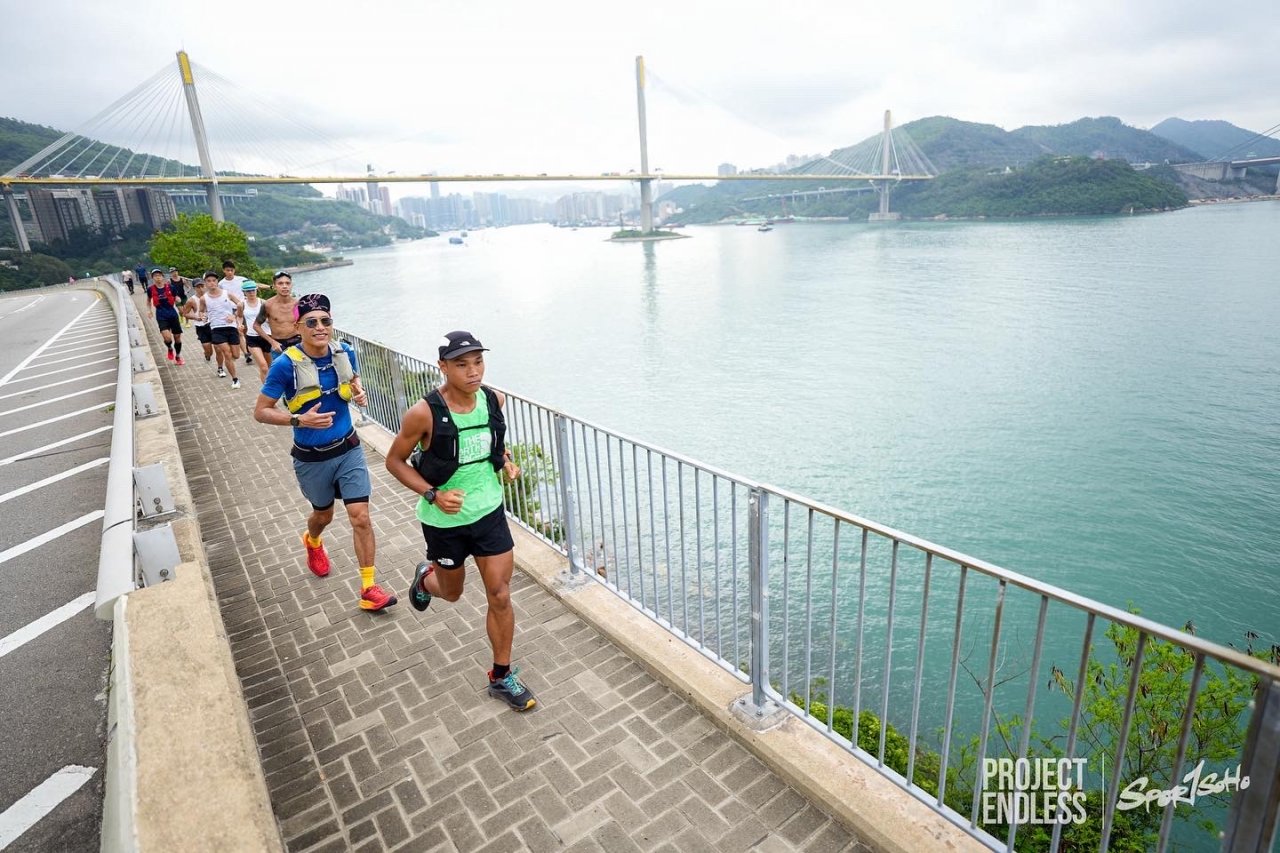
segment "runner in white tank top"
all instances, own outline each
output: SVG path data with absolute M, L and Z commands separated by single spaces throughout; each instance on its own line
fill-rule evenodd
M 215 352 L 212 342 L 211 335 L 204 309 L 203 297 L 209 283 L 216 282 L 217 277 L 216 273 L 206 272 L 203 279 L 193 280 L 194 292 L 192 298 L 185 303 L 182 309 L 182 314 L 191 321 L 203 350 L 206 363 L 211 360 Z M 217 366 L 221 367 L 221 355 Z
M 222 366 L 218 373 L 219 377 L 229 374 L 232 380 L 232 389 L 238 389 L 240 385 L 236 370 L 236 365 L 239 340 L 239 330 L 236 314 L 242 302 L 240 295 L 224 291 L 219 281 L 211 287 L 207 287 L 203 300 L 204 310 L 211 332 L 213 344 L 219 353 Z
M 244 336 L 247 364 L 251 358 L 258 370 L 261 382 L 265 382 L 270 363 L 269 353 L 270 347 L 269 342 L 255 331 L 254 326 L 260 315 L 264 316 L 263 324 L 265 332 L 270 333 L 269 325 L 265 320 L 264 301 L 257 296 L 257 283 L 247 280 L 242 286 L 243 298 L 240 317 L 242 332 Z

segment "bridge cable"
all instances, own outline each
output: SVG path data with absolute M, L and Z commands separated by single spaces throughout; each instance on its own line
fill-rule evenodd
M 1233 159 L 1232 156 L 1235 152 L 1247 148 L 1255 142 L 1264 139 L 1271 139 L 1280 129 L 1280 123 L 1262 132 L 1257 133 L 1248 139 L 1228 149 L 1215 157 L 1211 161 L 1219 161 Z
M 153 109 L 153 105 L 159 105 L 163 96 L 163 87 L 160 87 L 148 101 L 139 123 L 148 118 L 150 119 L 147 129 L 143 131 L 144 136 L 150 132 L 150 127 L 154 126 L 160 114 L 160 109 Z M 121 168 L 119 173 L 121 177 L 128 176 L 130 167 L 139 156 L 139 151 L 131 148 L 129 157 Z M 137 145 L 133 147 L 140 150 L 143 145 Z

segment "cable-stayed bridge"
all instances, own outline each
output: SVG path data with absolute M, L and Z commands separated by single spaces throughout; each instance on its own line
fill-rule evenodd
M 337 160 L 332 151 L 345 148 L 308 121 L 282 116 L 279 106 L 249 94 L 216 72 L 193 63 L 184 51 L 178 51 L 176 67 L 166 66 L 83 124 L 0 176 L 0 185 L 12 222 L 22 222 L 15 187 L 203 187 L 213 218 L 223 220 L 219 186 L 291 184 L 416 183 L 551 182 L 635 181 L 640 186 L 642 231 L 653 230 L 652 185 L 655 181 L 768 181 L 812 185 L 815 181 L 873 189 L 880 194 L 880 209 L 872 219 L 890 219 L 889 202 L 892 187 L 900 181 L 930 180 L 938 171 L 904 132 L 893 128 L 889 111 L 885 111 L 883 131 L 872 144 L 858 146 L 837 157 L 821 156 L 785 173 L 754 171 L 737 174 L 672 173 L 649 169 L 644 60 L 636 57 L 636 84 L 640 150 L 640 171 L 589 173 L 488 174 L 374 173 L 371 165 L 364 174 L 315 173 L 315 166 Z M 267 134 L 283 125 L 309 144 L 279 145 Z M 15 226 L 20 250 L 30 250 L 25 229 Z M 224 150 L 239 153 L 238 168 L 228 168 Z M 220 120 L 207 125 L 201 99 Z M 310 150 L 326 155 L 309 163 L 300 162 Z

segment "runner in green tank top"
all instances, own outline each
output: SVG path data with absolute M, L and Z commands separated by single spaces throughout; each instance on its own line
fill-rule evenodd
M 488 676 L 489 694 L 502 699 L 518 712 L 534 708 L 537 701 L 510 664 L 515 624 L 509 585 L 514 569 L 514 544 L 502 504 L 503 491 L 500 474 L 514 480 L 520 473 L 503 443 L 506 428 L 502 412 L 505 396 L 483 386 L 485 348 L 469 331 L 448 332 L 439 345 L 439 367 L 446 381 L 402 415 L 401 427 L 386 457 L 386 470 L 419 497 L 416 512 L 427 545 L 427 561 L 418 564 L 409 596 L 416 611 L 425 611 L 434 597 L 455 603 L 463 592 L 466 558 L 473 555 L 485 587 L 488 608 L 486 626 L 493 653 L 493 667 Z M 413 465 L 408 459 L 418 449 Z
M 458 431 L 458 469 L 445 483 L 437 487 L 437 493 L 453 490 L 460 490 L 464 496 L 462 508 L 455 513 L 447 513 L 439 506 L 423 497 L 418 498 L 417 517 L 422 524 L 440 528 L 453 528 L 474 523 L 502 505 L 503 491 L 499 476 L 491 465 L 484 464 L 491 454 L 492 436 L 488 429 L 489 413 L 486 394 L 480 393 L 473 396 L 474 408 L 471 412 L 461 412 L 450 407 L 453 422 Z

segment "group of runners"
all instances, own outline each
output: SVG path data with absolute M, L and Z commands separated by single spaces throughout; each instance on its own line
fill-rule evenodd
M 230 377 L 233 390 L 241 387 L 236 364 L 242 356 L 246 365 L 256 365 L 260 380 L 265 381 L 269 365 L 269 356 L 298 341 L 296 324 L 292 315 L 291 276 L 287 271 L 277 272 L 273 278 L 274 296 L 266 300 L 260 298 L 257 283 L 237 274 L 234 261 L 227 260 L 222 263 L 222 276 L 210 270 L 200 278 L 191 280 L 192 293 L 187 293 L 187 282 L 174 267 L 170 267 L 169 278 L 159 268 L 151 270 L 151 281 L 146 290 L 148 301 L 155 310 L 156 322 L 166 347 L 166 359 L 178 366 L 184 365 L 182 336 L 184 327 L 193 326 L 206 362 L 215 363 L 218 378 Z M 272 334 L 273 322 L 278 336 Z
M 291 275 L 282 270 L 273 277 L 274 296 L 259 300 L 256 284 L 236 275 L 234 263 L 227 261 L 221 278 L 211 271 L 195 283 L 189 297 L 156 269 L 147 292 L 171 361 L 181 366 L 181 316 L 195 325 L 207 362 L 216 359 L 219 377 L 230 375 L 233 389 L 241 387 L 236 372 L 242 338 L 247 363 L 257 363 L 262 385 L 252 413 L 260 424 L 292 428 L 291 464 L 301 493 L 311 507 L 300 542 L 308 569 L 318 578 L 328 577 L 332 566 L 322 538 L 341 500 L 350 524 L 360 579 L 359 609 L 382 612 L 399 600 L 376 583 L 376 540 L 370 516 L 371 478 L 349 406 L 367 405 L 356 355 L 350 344 L 334 340 L 330 299 L 318 292 L 294 298 Z M 521 473 L 505 443 L 504 395 L 483 385 L 486 347 L 468 331 L 453 331 L 438 342 L 438 364 L 445 381 L 406 411 L 384 462 L 389 474 L 417 496 L 416 513 L 426 544 L 426 559 L 417 565 L 407 596 L 416 611 L 426 611 L 434 598 L 455 603 L 463 594 L 466 558 L 474 558 L 487 598 L 486 626 L 494 663 L 488 674 L 487 691 L 519 712 L 534 708 L 538 702 L 512 665 L 515 618 L 509 590 L 514 568 L 514 543 L 503 506 L 503 477 L 514 481 Z

